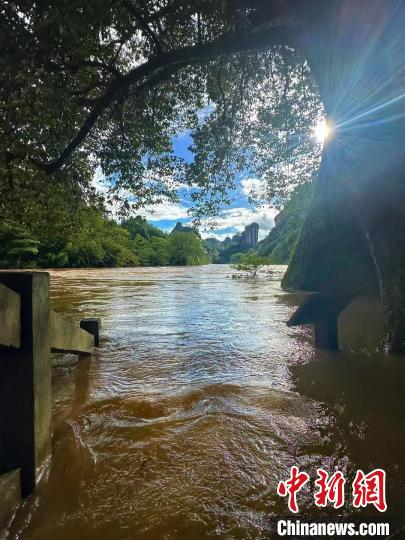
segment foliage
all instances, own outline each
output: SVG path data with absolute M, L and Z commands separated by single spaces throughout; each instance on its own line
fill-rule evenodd
M 68 256 L 68 266 L 135 266 L 139 265 L 139 260 L 135 251 L 129 234 L 125 229 L 114 222 L 103 218 L 98 215 L 94 215 L 85 228 L 81 230 L 77 237 L 66 244 L 64 249 Z
M 241 262 L 245 254 L 242 252 L 238 252 L 233 254 L 232 255 L 230 258 L 230 262 L 233 264 L 237 264 Z
M 25 231 L 16 227 L 15 229 L 8 229 L 0 240 L 0 253 L 9 266 L 18 268 L 29 260 L 35 259 L 38 254 L 38 249 L 39 241 L 35 239 Z
M 170 262 L 173 265 L 193 265 L 208 264 L 208 258 L 203 248 L 201 240 L 194 234 L 190 234 L 186 232 L 176 232 L 170 236 L 169 242 Z
M 313 184 L 310 182 L 296 188 L 282 210 L 277 217 L 275 226 L 266 238 L 259 243 L 258 252 L 260 255 L 269 257 L 271 264 L 288 264 L 292 255 L 312 200 Z
M 138 235 L 150 241 L 153 238 L 161 238 L 165 236 L 162 230 L 148 223 L 146 219 L 141 216 L 135 216 L 123 221 L 122 226 L 128 230 L 132 238 L 134 238 Z
M 211 263 L 216 263 L 218 260 L 219 254 L 221 247 L 221 241 L 216 238 L 211 237 L 210 238 L 206 238 L 203 242 L 204 248 Z
M 238 61 L 232 57 L 223 60 L 220 68 L 216 68 L 216 77 L 213 76 L 210 98 L 217 104 L 206 121 L 198 126 L 194 133 L 194 143 L 192 147 L 195 156 L 187 171 L 194 184 L 202 188 L 193 194 L 197 218 L 207 216 L 214 220 L 222 203 L 231 201 L 230 195 L 235 188 L 234 179 L 239 172 L 262 179 L 262 186 L 256 191 L 251 191 L 250 198 L 252 202 L 270 202 L 278 207 L 283 205 L 295 187 L 310 180 L 319 165 L 321 148 L 313 136 L 312 130 L 322 113 L 315 86 L 311 78 L 308 65 L 300 60 L 291 49 L 274 48 L 269 51 L 252 54 L 247 58 L 239 59 L 240 64 L 236 67 Z
M 81 228 L 72 234 L 55 236 L 44 229 L 36 240 L 31 240 L 32 233 L 28 231 L 17 232 L 13 229 L 7 228 L 0 230 L 0 267 L 16 267 L 20 266 L 29 267 L 75 267 L 92 266 L 96 267 L 111 266 L 136 266 L 140 264 L 127 230 L 97 213 L 88 212 L 85 223 L 83 219 Z M 17 252 L 15 245 L 24 250 L 16 261 Z M 20 238 L 24 238 L 23 245 Z
M 191 265 L 206 264 L 208 259 L 199 235 L 193 228 L 182 226 L 179 222 L 168 236 L 159 229 L 147 223 L 145 219 L 138 216 L 124 222 L 123 226 L 130 231 L 131 236 L 134 242 L 134 248 L 142 266 L 186 265 Z
M 151 246 L 153 253 L 149 260 L 149 264 L 152 266 L 166 266 L 171 264 L 171 258 L 170 243 L 166 236 L 163 238 L 153 238 L 151 241 Z
M 121 211 L 177 198 L 177 188 L 184 184 L 192 188 L 196 217 L 214 216 L 222 202 L 230 201 L 235 173 L 248 169 L 266 181 L 263 198 L 283 198 L 292 186 L 305 180 L 317 164 L 319 149 L 308 135 L 320 111 L 319 100 L 307 64 L 295 54 L 287 37 L 290 29 L 296 27 L 301 14 L 283 13 L 284 2 L 263 3 L 226 0 L 216 3 L 209 0 L 149 0 L 145 2 L 104 0 L 44 3 L 17 0 L 2 3 L 0 9 L 0 108 L 0 163 L 1 219 L 26 207 L 25 222 L 36 218 L 41 200 L 57 198 L 57 206 L 46 203 L 51 210 L 61 204 L 59 191 L 71 192 L 87 203 L 97 204 L 97 197 L 90 183 L 97 166 L 112 183 L 106 198 Z M 190 164 L 173 155 L 172 136 L 191 129 L 195 159 Z
M 60 230 L 56 236 L 53 229 L 41 228 L 35 233 L 19 228 L 4 226 L 0 228 L 0 267 L 7 268 L 21 267 L 30 268 L 34 267 L 51 268 L 74 267 L 114 267 L 137 266 L 195 265 L 208 263 L 208 259 L 201 240 L 194 232 L 173 232 L 169 235 L 150 224 L 143 218 L 139 216 L 129 219 L 122 226 L 109 219 L 98 211 L 88 209 L 80 219 L 80 227 L 73 230 Z
M 249 252 L 241 255 L 238 263 L 232 265 L 231 267 L 235 270 L 242 273 L 247 277 L 252 278 L 257 278 L 260 271 L 270 264 L 270 262 L 268 258 L 260 256 L 254 251 Z
M 61 236 L 70 237 L 78 230 L 87 219 L 87 212 L 98 212 L 105 214 L 102 196 L 98 196 L 93 188 L 82 178 L 77 178 L 78 183 L 74 182 L 66 173 L 59 174 L 58 182 L 54 184 L 50 183 L 49 179 L 39 173 L 34 178 L 28 175 L 21 174 L 18 178 L 14 177 L 12 183 L 1 184 L 2 177 L 0 171 L 0 224 L 5 227 L 30 231 L 36 237 L 40 236 L 45 229 L 47 236 L 57 238 Z

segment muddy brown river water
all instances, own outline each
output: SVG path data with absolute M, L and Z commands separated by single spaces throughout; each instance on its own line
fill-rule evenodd
M 387 472 L 388 514 L 405 518 L 405 360 L 374 352 L 373 339 L 378 329 L 367 305 L 350 316 L 343 333 L 349 342 L 339 354 L 326 354 L 315 350 L 308 330 L 286 328 L 285 324 L 298 299 L 279 288 L 284 267 L 275 267 L 273 279 L 252 281 L 230 279 L 231 269 L 226 266 L 52 271 L 52 307 L 77 319 L 99 315 L 103 321 L 102 344 L 92 357 L 74 363 L 71 358 L 59 359 L 53 371 L 54 417 L 53 455 L 35 493 L 18 512 L 7 537 L 28 540 L 126 540 L 253 539 L 276 538 L 271 531 L 271 516 L 287 514 L 286 502 L 275 494 L 278 481 L 287 477 L 292 464 L 313 475 L 319 466 L 331 472 L 338 467 L 351 479 L 357 467 L 367 470 L 382 466 Z M 300 492 L 299 501 L 302 514 L 316 514 L 310 489 Z M 340 514 L 354 512 L 347 504 Z

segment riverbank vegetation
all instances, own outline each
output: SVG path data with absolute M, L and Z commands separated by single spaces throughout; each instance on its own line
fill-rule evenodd
M 139 216 L 123 220 L 120 224 L 109 218 L 101 200 L 97 204 L 79 206 L 70 210 L 59 204 L 56 217 L 47 203 L 42 210 L 36 209 L 36 219 L 31 220 L 31 229 L 24 221 L 24 216 L 17 214 L 0 228 L 0 268 L 105 267 L 187 265 L 205 264 L 209 262 L 240 264 L 245 255 L 249 258 L 253 253 L 258 258 L 264 258 L 268 264 L 288 264 L 309 209 L 312 198 L 312 182 L 296 188 L 276 219 L 275 226 L 254 250 L 238 242 L 236 237 L 221 242 L 214 237 L 202 241 L 198 230 L 178 223 L 169 235 Z
M 57 235 L 43 227 L 36 231 L 30 231 L 18 226 L 3 226 L 0 230 L 0 267 L 5 268 L 117 267 L 134 266 L 195 265 L 208 263 L 208 259 L 198 234 L 190 228 L 177 229 L 168 234 L 149 224 L 140 215 L 119 224 L 95 211 L 87 211 L 77 228 L 68 228 Z
M 313 187 L 312 181 L 295 188 L 290 198 L 275 219 L 275 225 L 267 237 L 260 242 L 257 250 L 259 255 L 269 258 L 271 264 L 288 264 L 292 256 L 305 220 L 309 212 L 312 199 Z

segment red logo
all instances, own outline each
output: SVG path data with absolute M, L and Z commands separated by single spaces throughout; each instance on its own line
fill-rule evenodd
M 345 499 L 344 486 L 346 481 L 341 471 L 335 472 L 330 478 L 327 472 L 322 469 L 317 469 L 318 476 L 314 484 L 320 489 L 315 494 L 315 504 L 319 507 L 326 507 L 328 503 L 333 503 L 334 508 L 339 508 L 343 506 Z
M 292 466 L 290 472 L 290 478 L 286 481 L 280 481 L 278 485 L 277 492 L 280 496 L 284 496 L 288 495 L 288 506 L 291 512 L 298 513 L 297 499 L 297 494 L 302 488 L 310 479 L 308 474 L 304 472 L 299 472 L 298 467 Z
M 365 507 L 368 505 L 372 505 L 381 512 L 385 512 L 387 508 L 385 488 L 386 473 L 381 469 L 376 469 L 366 474 L 362 470 L 358 470 L 352 485 L 352 503 L 355 508 Z M 317 477 L 315 481 L 315 485 L 318 489 L 314 494 L 314 501 L 316 506 L 321 507 L 325 507 L 329 504 L 338 509 L 344 505 L 345 501 L 345 485 L 346 481 L 344 475 L 341 471 L 337 471 L 330 475 L 321 468 L 317 470 Z M 287 497 L 288 506 L 291 512 L 298 513 L 298 509 L 297 496 L 300 491 L 310 479 L 309 475 L 305 472 L 300 472 L 297 466 L 293 466 L 290 470 L 290 476 L 287 480 L 279 482 L 277 489 L 278 496 Z
M 370 504 L 374 506 L 379 512 L 385 512 L 387 508 L 385 489 L 386 472 L 381 469 L 375 469 L 366 475 L 362 470 L 358 470 L 352 486 L 353 488 L 353 504 L 354 508 L 365 507 Z

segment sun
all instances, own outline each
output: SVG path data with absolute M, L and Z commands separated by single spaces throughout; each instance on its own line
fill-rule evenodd
M 319 120 L 314 129 L 314 136 L 316 140 L 320 143 L 324 143 L 330 136 L 332 132 L 332 130 L 326 119 L 323 118 Z

